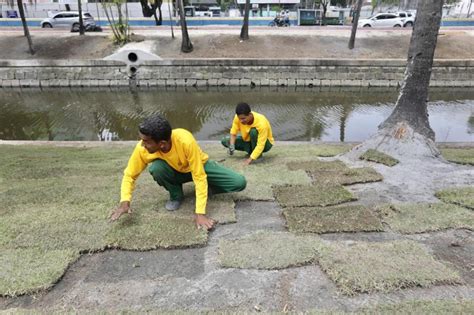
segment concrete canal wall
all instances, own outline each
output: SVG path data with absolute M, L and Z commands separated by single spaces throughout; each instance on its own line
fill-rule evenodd
M 30 61 L 6 60 L 0 61 L 0 87 L 100 87 L 131 86 L 192 87 L 219 86 L 306 86 L 310 87 L 329 86 L 398 87 L 403 80 L 406 60 L 339 60 L 327 59 L 309 60 L 215 59 L 153 60 L 142 60 L 136 56 L 130 60 L 38 60 Z M 454 87 L 467 87 L 474 86 L 474 60 L 436 60 L 433 67 L 431 86 Z

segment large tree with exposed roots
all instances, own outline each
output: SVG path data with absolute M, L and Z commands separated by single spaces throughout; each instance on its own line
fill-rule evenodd
M 435 135 L 429 124 L 427 108 L 428 89 L 431 75 L 434 55 L 442 14 L 443 0 L 426 0 L 418 2 L 416 23 L 412 33 L 408 55 L 405 76 L 395 108 L 390 116 L 380 125 L 377 133 L 347 154 L 351 158 L 356 158 L 362 154 L 368 149 L 375 149 L 393 156 L 400 160 L 427 157 L 437 158 L 440 154 L 434 143 Z

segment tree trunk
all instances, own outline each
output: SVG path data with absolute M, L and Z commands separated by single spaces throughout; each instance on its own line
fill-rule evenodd
M 240 35 L 240 39 L 243 40 L 248 40 L 249 38 L 248 27 L 249 29 L 249 18 L 250 4 L 250 0 L 246 0 L 245 4 L 244 13 L 244 19 Z
M 17 3 L 21 19 L 24 31 L 24 35 L 27 39 L 29 47 L 29 51 L 31 55 L 34 55 L 35 53 L 33 46 L 32 40 L 30 35 L 26 20 L 23 5 L 22 0 L 17 0 Z
M 79 22 L 79 35 L 84 35 L 85 33 L 83 20 L 82 13 L 82 5 L 81 0 L 78 0 L 78 4 Z
M 347 154 L 348 158 L 355 159 L 369 149 L 376 149 L 390 155 L 402 161 L 419 161 L 419 159 L 438 158 L 440 154 L 434 143 L 435 135 L 429 124 L 427 108 L 428 91 L 433 62 L 434 53 L 441 20 L 443 0 L 427 0 L 418 2 L 416 23 L 413 30 L 409 48 L 405 76 L 395 108 L 390 116 L 380 125 L 377 133 Z
M 434 141 L 435 135 L 429 124 L 427 106 L 428 90 L 432 68 L 435 49 L 441 20 L 443 0 L 428 0 L 426 1 L 420 1 L 417 10 L 417 19 L 412 35 L 408 53 L 407 66 L 405 73 L 405 77 L 395 109 L 390 116 L 381 126 L 381 128 L 392 126 L 401 121 L 405 121 L 418 133 Z
M 352 23 L 352 28 L 350 40 L 348 46 L 349 49 L 353 49 L 355 44 L 355 40 L 358 24 L 358 22 L 362 5 L 363 1 L 364 0 L 358 0 L 357 2 L 356 9 L 354 13 L 354 15 Z
M 181 51 L 184 53 L 188 53 L 193 51 L 193 46 L 191 42 L 188 34 L 183 3 L 183 0 L 177 0 L 179 9 L 181 28 L 182 36 L 182 40 Z
M 158 7 L 159 14 L 159 18 L 157 26 L 158 25 L 162 25 L 163 17 L 162 17 L 161 2 Z M 156 15 L 156 11 L 155 9 L 155 13 Z

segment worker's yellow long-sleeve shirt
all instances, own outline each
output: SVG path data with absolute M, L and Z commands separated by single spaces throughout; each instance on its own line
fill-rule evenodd
M 132 197 L 132 193 L 135 187 L 135 181 L 144 169 L 146 168 L 147 164 L 157 159 L 161 159 L 165 161 L 175 170 L 182 173 L 191 173 L 195 184 L 196 196 L 196 214 L 206 214 L 206 209 L 208 185 L 204 165 L 208 159 L 208 155 L 202 151 L 191 133 L 183 129 L 173 129 L 171 137 L 172 146 L 170 151 L 166 153 L 159 152 L 149 153 L 142 145 L 142 140 L 137 144 L 129 160 L 123 176 L 121 187 L 121 201 L 130 201 Z
M 264 149 L 267 138 L 273 146 L 274 142 L 271 126 L 269 122 L 265 116 L 256 112 L 252 111 L 254 118 L 254 122 L 250 125 L 245 125 L 241 123 L 237 115 L 235 115 L 230 133 L 230 134 L 235 135 L 240 131 L 243 140 L 249 142 L 250 140 L 249 131 L 250 133 L 251 128 L 255 128 L 258 132 L 258 136 L 257 145 L 251 154 L 251 159 L 255 160 L 260 156 Z

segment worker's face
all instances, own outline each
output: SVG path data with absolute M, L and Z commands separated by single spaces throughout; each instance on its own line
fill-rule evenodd
M 171 148 L 171 143 L 168 141 L 163 140 L 158 142 L 154 140 L 149 136 L 139 133 L 140 138 L 142 141 L 142 146 L 150 153 L 154 153 L 159 151 L 165 153 L 169 152 Z
M 253 122 L 253 117 L 252 113 L 249 113 L 249 115 L 242 114 L 238 115 L 238 118 L 240 122 L 244 125 L 251 125 Z

